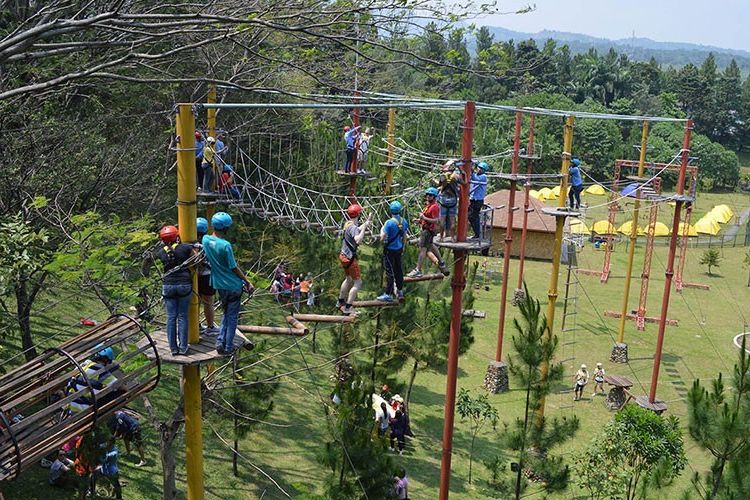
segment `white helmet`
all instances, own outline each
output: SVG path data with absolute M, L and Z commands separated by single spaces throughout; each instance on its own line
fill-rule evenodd
M 206 141 L 209 143 L 215 143 L 215 141 L 216 141 L 214 137 L 210 136 L 208 137 L 207 137 Z

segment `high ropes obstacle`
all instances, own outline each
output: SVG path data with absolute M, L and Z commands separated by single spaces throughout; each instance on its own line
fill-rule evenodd
M 685 124 L 685 133 L 679 160 L 677 195 L 657 199 L 657 188 L 652 203 L 674 202 L 674 220 L 666 267 L 666 279 L 649 396 L 635 398 L 640 405 L 659 411 L 666 405 L 655 399 L 679 229 L 684 205 L 694 202 L 694 193 L 685 194 L 692 121 L 672 118 L 608 114 L 497 105 L 466 101 L 431 99 L 362 92 L 349 96 L 286 94 L 271 95 L 280 102 L 216 103 L 216 87 L 211 85 L 206 103 L 185 103 L 176 105 L 177 207 L 181 241 L 196 241 L 197 194 L 195 160 L 195 112 L 207 111 L 209 133 L 216 135 L 216 110 L 340 109 L 352 111 L 354 125 L 359 125 L 359 109 L 388 109 L 390 119 L 386 148 L 377 152 L 386 158 L 387 182 L 384 196 L 356 196 L 357 175 L 349 176 L 349 194 L 341 195 L 301 186 L 258 164 L 247 153 L 242 153 L 241 195 L 239 199 L 201 198 L 208 216 L 218 202 L 274 222 L 290 223 L 303 230 L 321 232 L 333 236 L 340 233 L 343 209 L 354 200 L 384 222 L 387 200 L 399 196 L 412 211 L 421 196 L 420 184 L 391 194 L 392 171 L 395 166 L 417 169 L 428 176 L 443 160 L 443 154 L 421 151 L 394 136 L 392 118 L 399 109 L 462 112 L 459 165 L 466 180 L 471 177 L 476 111 L 512 113 L 515 118 L 512 149 L 487 155 L 488 159 L 511 158 L 511 171 L 491 175 L 510 183 L 510 201 L 506 207 L 484 207 L 485 224 L 489 226 L 494 209 L 507 209 L 508 224 L 504 241 L 503 278 L 508 276 L 517 183 L 522 182 L 524 200 L 519 281 L 515 292 L 520 290 L 523 276 L 524 250 L 531 184 L 549 178 L 559 182 L 558 206 L 542 209 L 545 214 L 555 217 L 555 238 L 546 314 L 549 336 L 553 331 L 565 219 L 581 215 L 565 206 L 575 121 L 591 119 L 642 122 L 647 129 L 649 123 L 672 122 Z M 197 294 L 193 294 L 189 310 L 189 343 L 196 354 L 176 359 L 170 357 L 160 332 L 154 340 L 132 319 L 114 318 L 0 378 L 0 480 L 17 476 L 21 469 L 55 449 L 72 436 L 91 429 L 104 416 L 157 385 L 161 362 L 180 363 L 183 371 L 186 438 L 186 459 L 188 499 L 200 500 L 204 497 L 200 366 L 219 359 L 204 349 L 198 331 L 199 318 Z M 489 248 L 489 233 L 474 241 L 467 241 L 468 189 L 460 189 L 456 241 L 438 243 L 454 251 L 451 310 L 440 483 L 440 499 L 448 499 L 456 390 L 459 339 L 463 314 L 462 296 L 465 285 L 465 264 L 469 253 Z M 540 117 L 560 117 L 564 122 L 560 172 L 552 175 L 533 173 L 533 161 L 541 157 L 540 148 L 534 144 L 534 119 Z M 120 343 L 136 347 L 115 362 L 121 372 L 112 388 L 98 393 L 81 363 L 99 349 Z M 88 395 L 92 404 L 82 414 L 62 419 L 56 412 L 62 401 L 53 401 L 52 394 L 75 375 L 81 375 L 84 387 L 67 398 Z M 319 315 L 289 314 L 286 327 L 240 327 L 247 333 L 304 336 L 309 330 L 304 323 L 322 321 Z M 489 368 L 503 369 L 502 354 L 507 283 L 504 278 L 500 300 L 501 308 L 496 358 Z M 639 164 L 639 190 L 646 192 L 656 179 L 643 177 L 643 156 Z M 520 145 L 524 117 L 530 120 L 527 147 Z M 149 361 L 131 370 L 128 361 L 144 354 Z M 526 159 L 526 174 L 519 172 L 520 160 Z M 544 417 L 543 399 L 535 415 Z M 352 322 L 349 317 L 335 316 L 337 322 Z M 23 411 L 25 419 L 12 418 Z M 615 197 L 606 204 L 614 203 L 620 198 Z M 240 345 L 246 340 L 238 334 Z

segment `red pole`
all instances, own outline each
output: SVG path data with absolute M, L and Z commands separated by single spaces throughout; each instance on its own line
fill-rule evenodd
M 535 115 L 531 114 L 529 128 L 529 136 L 527 146 L 527 154 L 529 157 L 527 160 L 527 179 L 525 185 L 523 224 L 521 236 L 519 255 L 519 271 L 517 284 L 517 288 L 521 289 L 523 285 L 525 257 L 528 217 L 530 202 L 531 177 L 532 169 L 532 160 L 534 145 L 534 135 Z
M 350 176 L 350 191 L 349 189 L 350 202 L 353 203 L 356 201 L 356 181 L 357 177 L 356 173 L 358 168 L 357 163 L 358 159 L 359 141 L 359 132 L 354 144 L 354 153 L 350 169 L 350 173 L 355 174 Z M 353 127 L 357 128 L 360 124 L 360 109 L 356 106 L 353 110 Z M 358 104 L 359 100 L 357 99 L 360 95 L 359 91 L 355 91 L 355 97 L 354 102 Z
M 665 331 L 666 326 L 672 280 L 674 273 L 674 264 L 682 205 L 685 200 L 683 199 L 685 178 L 689 159 L 689 151 L 693 121 L 688 119 L 685 128 L 680 171 L 677 183 L 677 197 L 675 201 L 674 215 L 665 275 L 665 282 L 658 330 L 658 334 L 649 395 L 649 402 L 653 404 L 655 400 Z
M 442 453 L 439 495 L 440 500 L 447 500 L 449 496 L 449 490 L 456 393 L 459 343 L 461 330 L 462 310 L 462 294 L 465 286 L 464 265 L 466 252 L 462 250 L 454 250 L 455 259 L 451 286 L 452 291 L 450 335 L 448 348 L 447 377 L 444 413 L 444 419 Z M 471 176 L 475 106 L 474 102 L 468 101 L 465 106 L 465 111 L 463 127 L 462 156 L 464 178 L 468 180 Z M 468 185 L 460 190 L 457 232 L 457 241 L 462 242 L 466 240 L 468 217 Z
M 501 361 L 502 357 L 502 352 L 505 320 L 507 304 L 507 293 L 509 277 L 510 256 L 512 244 L 513 224 L 513 217 L 515 209 L 515 198 L 517 183 L 517 178 L 520 147 L 520 138 L 523 115 L 520 110 L 515 113 L 515 125 L 511 173 L 510 188 L 508 203 L 506 231 L 504 242 L 504 252 L 502 282 L 500 302 L 500 308 L 495 361 Z

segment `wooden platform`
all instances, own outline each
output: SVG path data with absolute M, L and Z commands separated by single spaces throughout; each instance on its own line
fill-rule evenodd
M 612 318 L 620 318 L 622 313 L 609 310 L 604 311 L 604 316 Z M 644 319 L 646 323 L 659 323 L 661 318 L 649 316 L 645 316 Z M 667 319 L 666 321 L 668 326 L 679 326 L 679 320 Z M 630 313 L 626 315 L 628 319 L 635 320 L 637 315 L 633 313 Z
M 207 335 L 202 336 L 199 343 L 189 345 L 189 351 L 187 355 L 182 355 L 172 356 L 165 331 L 156 331 L 151 335 L 156 345 L 161 362 L 186 366 L 204 364 L 226 358 L 226 356 L 220 355 L 215 349 L 216 337 Z M 244 347 L 250 341 L 239 331 L 237 331 L 234 340 L 234 347 L 235 349 Z M 150 359 L 153 355 L 152 351 L 146 351 L 146 354 Z M 144 340 L 138 343 L 139 348 Z
M 655 400 L 653 403 L 649 401 L 648 397 L 644 395 L 635 397 L 635 402 L 643 408 L 648 409 L 655 412 L 655 413 L 660 414 L 667 410 L 667 406 L 666 402 L 659 400 Z
M 546 207 L 542 208 L 542 212 L 547 215 L 550 215 L 556 217 L 580 217 L 580 212 L 574 209 L 570 209 L 563 207 Z
M 454 250 L 471 251 L 475 252 L 491 248 L 491 242 L 488 240 L 471 239 L 463 242 L 445 241 L 434 241 L 435 245 L 442 248 L 446 248 Z
M 370 172 L 346 172 L 342 170 L 336 170 L 336 174 L 342 177 L 356 177 L 368 180 L 376 179 Z
M 441 273 L 433 273 L 429 274 L 424 274 L 418 277 L 410 277 L 404 276 L 404 282 L 407 283 L 436 280 L 442 280 L 445 276 Z

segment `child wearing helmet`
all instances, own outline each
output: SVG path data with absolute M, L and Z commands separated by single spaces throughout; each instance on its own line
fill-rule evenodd
M 394 301 L 394 294 L 399 300 L 403 299 L 403 269 L 402 256 L 409 224 L 407 220 L 401 216 L 402 208 L 402 204 L 397 201 L 392 201 L 389 206 L 389 210 L 391 214 L 391 218 L 387 220 L 381 229 L 380 234 L 380 238 L 384 243 L 384 251 L 383 260 L 384 268 L 387 278 L 387 285 L 385 291 L 377 299 L 384 302 L 390 302 Z
M 211 266 L 210 285 L 218 291 L 224 313 L 219 334 L 216 340 L 216 351 L 222 355 L 231 355 L 234 351 L 234 342 L 241 304 L 242 291 L 252 294 L 254 289 L 235 260 L 231 243 L 226 239 L 227 233 L 233 222 L 231 216 L 224 212 L 218 212 L 210 219 L 214 231 L 212 235 L 205 235 L 202 240 L 204 252 Z
M 214 303 L 215 291 L 211 286 L 210 281 L 211 268 L 207 260 L 203 259 L 197 266 L 198 280 L 198 289 L 200 300 L 203 305 L 204 316 L 206 325 L 205 328 L 201 326 L 201 334 L 214 335 L 219 334 L 219 330 L 215 325 Z M 208 232 L 208 220 L 202 217 L 198 217 L 196 222 L 198 241 L 194 246 L 197 250 L 202 250 L 202 246 L 201 242 L 203 238 Z
M 219 190 L 221 193 L 236 199 L 240 199 L 241 195 L 240 191 L 234 183 L 233 167 L 229 164 L 224 164 L 222 168 L 222 172 L 219 178 Z
M 345 224 L 342 239 L 342 245 L 339 257 L 340 263 L 344 271 L 345 278 L 341 284 L 337 307 L 346 315 L 356 314 L 352 305 L 356 298 L 362 283 L 357 251 L 364 238 L 366 229 L 371 223 L 371 216 L 360 226 L 358 222 L 363 208 L 357 203 L 348 206 L 346 213 L 349 219 Z
M 571 161 L 568 173 L 570 185 L 570 188 L 568 193 L 569 203 L 569 207 L 572 208 L 579 209 L 581 201 L 580 199 L 580 195 L 584 188 L 582 178 L 580 167 L 580 161 L 577 157 Z
M 458 211 L 458 203 L 460 190 L 460 186 L 465 184 L 463 177 L 463 173 L 454 160 L 450 160 L 441 167 L 442 172 L 438 181 L 438 188 L 439 192 L 438 201 L 440 208 L 441 239 L 446 240 L 446 233 L 448 238 L 455 241 L 457 228 L 455 222 Z
M 167 317 L 166 322 L 166 333 L 172 355 L 184 355 L 188 353 L 188 312 L 192 291 L 192 277 L 189 269 L 185 264 L 193 253 L 192 245 L 182 244 L 179 239 L 179 231 L 174 225 L 165 226 L 158 232 L 163 246 L 157 255 L 164 267 L 162 294 Z
M 436 188 L 432 187 L 425 190 L 426 205 L 416 222 L 422 226 L 419 242 L 419 253 L 416 267 L 406 276 L 411 277 L 418 277 L 422 276 L 422 268 L 425 257 L 429 256 L 430 260 L 437 265 L 442 273 L 447 276 L 449 272 L 441 256 L 438 248 L 434 243 L 434 239 L 440 218 L 440 209 L 436 200 L 439 193 Z
M 480 162 L 472 173 L 471 176 L 469 194 L 470 203 L 469 210 L 469 221 L 474 232 L 474 239 L 481 239 L 480 216 L 487 190 L 487 186 L 488 182 L 486 173 L 489 169 L 489 165 L 485 162 Z
M 203 151 L 203 158 L 202 165 L 203 177 L 202 188 L 203 192 L 209 194 L 213 192 L 213 187 L 215 179 L 215 173 L 217 157 L 216 156 L 216 142 L 213 136 L 208 136 Z
M 588 383 L 589 375 L 586 364 L 582 364 L 579 369 L 576 373 L 574 377 L 575 385 L 575 392 L 574 401 L 577 401 L 581 399 L 585 385 Z

